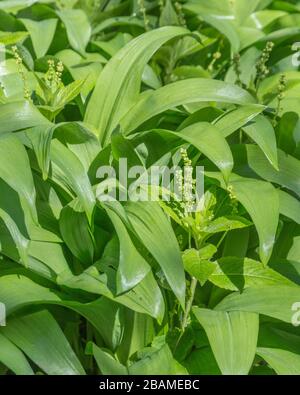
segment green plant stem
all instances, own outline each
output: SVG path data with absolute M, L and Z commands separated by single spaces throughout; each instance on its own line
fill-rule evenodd
M 192 277 L 190 288 L 190 295 L 187 301 L 184 316 L 182 322 L 182 332 L 184 332 L 188 322 L 188 318 L 191 310 L 195 294 L 197 283 L 197 279 L 194 277 Z

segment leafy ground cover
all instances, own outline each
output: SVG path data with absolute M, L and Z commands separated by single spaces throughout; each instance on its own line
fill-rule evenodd
M 0 301 L 6 308 L 7 324 L 0 328 L 0 373 L 8 374 L 300 374 L 300 202 L 300 79 L 299 66 L 300 2 L 269 0 L 147 0 L 1 0 L 0 7 Z M 124 157 L 131 166 L 142 166 L 146 172 L 154 165 L 179 166 L 184 170 L 204 166 L 205 194 L 198 212 L 189 212 L 190 198 L 186 195 L 182 202 L 102 201 L 96 192 L 107 187 L 108 179 L 99 179 L 98 167 L 110 166 L 116 169 Z

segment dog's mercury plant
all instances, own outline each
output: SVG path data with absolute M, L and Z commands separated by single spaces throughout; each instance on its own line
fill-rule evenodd
M 233 63 L 234 69 L 236 76 L 236 81 L 237 85 L 243 87 L 243 84 L 241 78 L 241 69 L 240 60 L 241 58 L 239 53 L 235 54 L 234 53 L 233 59 Z
M 24 94 L 24 98 L 27 100 L 31 100 L 31 95 L 28 84 L 28 80 L 25 72 L 24 71 L 23 65 L 23 61 L 19 53 L 17 46 L 13 45 L 11 49 L 17 65 L 18 67 L 18 72 L 21 77 L 23 84 Z
M 139 12 L 143 18 L 145 30 L 148 31 L 150 30 L 150 22 L 148 17 L 147 16 L 147 10 L 145 4 L 145 0 L 137 0 L 137 3 L 139 8 Z
M 270 42 L 267 42 L 266 46 L 262 52 L 261 56 L 256 64 L 256 69 L 257 73 L 256 78 L 256 86 L 259 86 L 259 84 L 262 80 L 266 78 L 270 72 L 269 68 L 268 67 L 268 62 L 269 60 L 274 47 L 274 43 L 269 41 Z
M 277 88 L 277 105 L 276 112 L 274 118 L 275 122 L 278 117 L 282 109 L 281 106 L 283 100 L 285 96 L 285 92 L 287 85 L 287 79 L 285 75 L 286 74 L 281 74 L 279 80 L 279 82 Z
M 49 86 L 54 92 L 60 87 L 62 83 L 61 79 L 64 68 L 63 64 L 60 60 L 55 66 L 55 61 L 49 58 L 48 63 L 48 70 L 46 74 L 45 78 Z
M 212 59 L 208 67 L 208 69 L 211 73 L 214 69 L 215 63 L 220 59 L 222 55 L 220 51 L 217 51 L 212 54 Z
M 177 1 L 175 1 L 174 6 L 177 13 L 179 22 L 181 26 L 186 27 L 187 27 L 185 16 L 183 10 L 182 4 Z

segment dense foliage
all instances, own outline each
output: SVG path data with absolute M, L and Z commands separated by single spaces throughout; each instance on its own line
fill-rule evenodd
M 300 339 L 298 310 L 300 306 L 300 77 L 297 39 L 300 33 L 300 1 L 254 0 L 1 0 L 0 7 L 0 299 L 7 311 L 7 325 L 0 328 L 0 373 L 6 374 L 300 374 Z M 99 186 L 107 187 L 108 180 L 97 178 L 97 168 L 108 164 L 118 170 L 120 158 L 127 158 L 129 166 L 140 165 L 147 171 L 153 165 L 205 166 L 205 193 L 201 208 L 194 214 L 185 209 L 190 202 L 103 202 L 96 197 Z

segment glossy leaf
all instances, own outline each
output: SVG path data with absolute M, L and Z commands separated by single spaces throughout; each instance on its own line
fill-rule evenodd
M 258 332 L 258 315 L 254 313 L 238 312 L 224 312 L 202 309 L 194 307 L 193 311 L 197 319 L 204 328 L 206 332 L 215 357 L 217 361 L 222 374 L 226 375 L 231 374 L 248 374 L 255 355 Z

